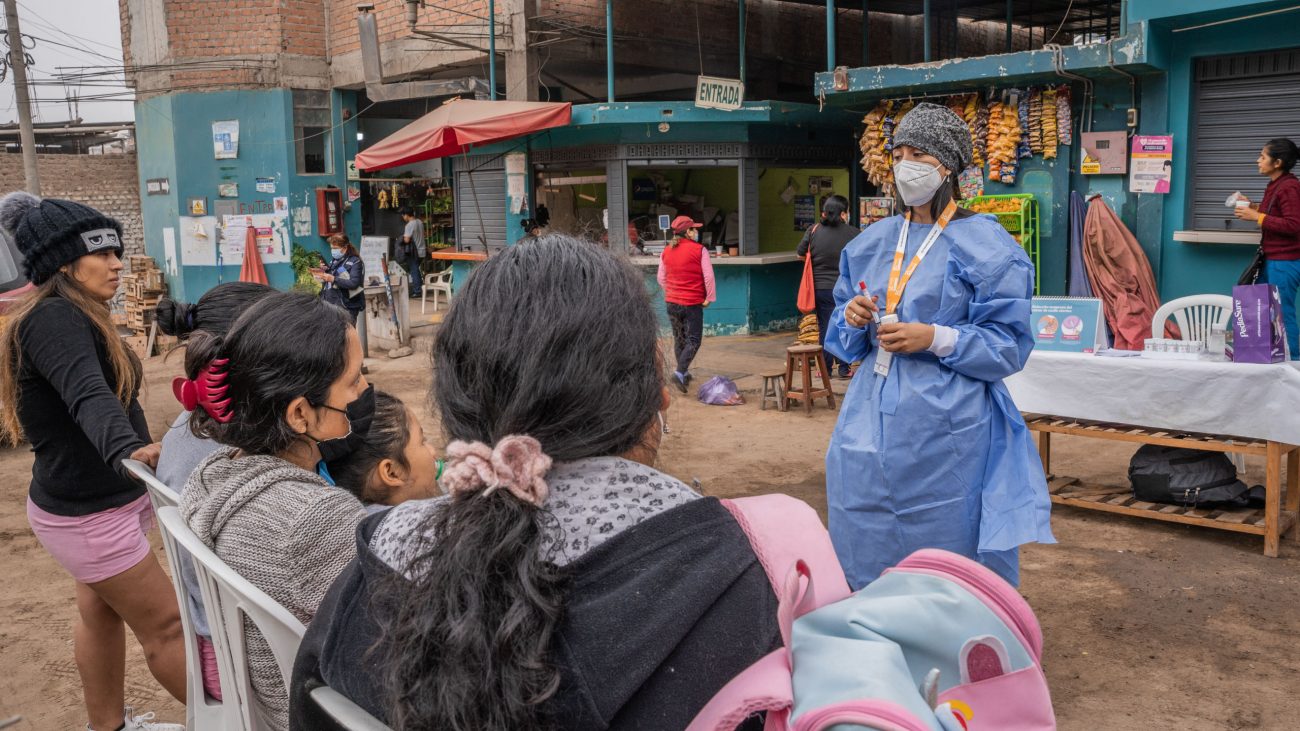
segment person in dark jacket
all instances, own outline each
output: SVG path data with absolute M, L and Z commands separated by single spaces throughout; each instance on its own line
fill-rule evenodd
M 1291 359 L 1300 359 L 1300 324 L 1297 320 L 1297 295 L 1300 291 L 1300 181 L 1291 171 L 1300 157 L 1300 151 L 1291 139 L 1280 138 L 1269 141 L 1263 148 L 1257 161 L 1259 173 L 1270 178 L 1261 203 L 1237 207 L 1235 213 L 1238 218 L 1256 222 L 1262 232 L 1261 243 L 1266 263 L 1262 281 L 1276 285 L 1279 289 Z
M 313 276 L 322 283 L 321 299 L 326 302 L 343 308 L 348 312 L 355 327 L 359 314 L 365 309 L 365 299 L 363 290 L 365 282 L 365 266 L 346 234 L 333 234 L 328 240 L 332 258 L 330 264 L 319 271 L 313 272 Z
M 848 223 L 848 200 L 843 196 L 836 194 L 828 197 L 823 204 L 821 222 L 806 232 L 795 253 L 801 258 L 807 256 L 811 248 L 816 304 L 816 312 L 819 334 L 819 344 L 824 344 L 827 325 L 835 308 L 834 288 L 839 276 L 840 257 L 844 249 L 861 231 Z M 834 370 L 838 362 L 838 375 L 841 379 L 850 377 L 850 364 L 827 355 L 827 367 Z
M 339 729 L 309 696 L 326 684 L 395 729 L 682 729 L 731 678 L 781 644 L 775 593 L 743 530 L 724 506 L 654 468 L 662 436 L 660 413 L 670 402 L 657 355 L 658 326 L 640 275 L 621 258 L 567 236 L 547 235 L 528 246 L 512 247 L 480 265 L 445 319 L 434 347 L 434 400 L 450 443 L 441 484 L 449 496 L 411 501 L 366 519 L 357 531 L 357 556 L 326 596 L 300 647 L 291 682 L 291 729 Z
M 125 627 L 129 626 L 142 646 L 152 675 L 179 701 L 186 698 L 185 646 L 176 594 L 147 541 L 154 515 L 144 487 L 130 477 L 122 462 L 130 458 L 155 467 L 159 455 L 137 397 L 142 378 L 141 363 L 118 335 L 107 307 L 119 286 L 123 247 L 120 223 L 87 206 L 70 200 L 40 199 L 19 191 L 0 200 L 0 223 L 23 253 L 23 268 L 35 288 L 9 311 L 0 352 L 0 432 L 11 445 L 27 439 L 35 456 L 27 503 L 28 523 L 45 549 L 74 578 L 78 618 L 74 634 L 75 654 L 91 731 L 136 730 L 183 731 L 183 725 L 152 723 L 152 713 L 138 715 L 124 703 Z

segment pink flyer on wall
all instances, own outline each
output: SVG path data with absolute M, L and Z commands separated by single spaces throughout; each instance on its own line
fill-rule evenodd
M 1136 135 L 1132 138 L 1129 188 L 1132 193 L 1153 193 L 1166 194 L 1170 192 L 1172 176 L 1173 136 L 1167 135 Z

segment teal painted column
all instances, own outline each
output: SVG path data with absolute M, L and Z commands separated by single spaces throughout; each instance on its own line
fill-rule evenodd
M 606 63 L 607 85 L 607 101 L 611 103 L 615 101 L 614 76 L 613 9 L 613 0 L 606 0 Z
M 869 37 L 869 0 L 862 0 L 861 7 L 861 37 L 862 53 L 861 66 L 869 66 L 869 52 L 870 48 Z
M 489 0 L 488 5 L 488 18 L 489 32 L 488 36 L 489 48 L 488 60 L 489 74 L 490 99 L 496 100 L 497 96 L 495 39 L 496 35 L 495 16 L 495 0 Z
M 923 51 L 924 61 L 928 62 L 932 60 L 931 17 L 931 0 L 924 0 L 923 5 Z
M 836 39 L 835 34 L 836 30 L 835 17 L 835 0 L 826 0 L 826 25 L 827 47 L 827 71 L 833 71 L 836 65 Z
M 1006 0 L 1005 42 L 1006 46 L 1006 52 L 1011 54 L 1014 50 L 1013 27 L 1013 0 Z
M 746 5 L 745 0 L 739 0 L 739 25 L 738 29 L 739 45 L 739 79 L 742 85 L 746 82 Z

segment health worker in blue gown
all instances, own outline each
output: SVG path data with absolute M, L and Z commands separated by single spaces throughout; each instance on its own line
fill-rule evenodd
M 898 123 L 893 141 L 895 187 L 903 214 L 873 224 L 844 248 L 825 348 L 837 359 L 863 362 L 848 390 L 826 457 L 830 534 L 851 586 L 858 589 L 919 548 L 942 548 L 975 559 L 1016 585 L 1019 577 L 1018 545 L 1032 541 L 1051 543 L 1050 504 L 1044 474 L 1030 434 L 1002 379 L 1021 370 L 1034 345 L 1029 323 L 1035 269 L 1024 252 L 994 218 L 960 208 L 956 173 L 971 164 L 971 141 L 966 123 L 946 107 L 922 102 Z

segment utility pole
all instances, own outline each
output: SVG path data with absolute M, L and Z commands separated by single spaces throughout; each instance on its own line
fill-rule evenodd
M 37 166 L 36 148 L 32 123 L 25 59 L 25 51 L 22 40 L 17 9 L 17 0 L 4 0 L 10 55 L 9 61 L 12 68 L 16 103 L 19 117 L 20 135 L 26 186 L 27 191 L 34 195 L 40 196 L 40 184 Z

